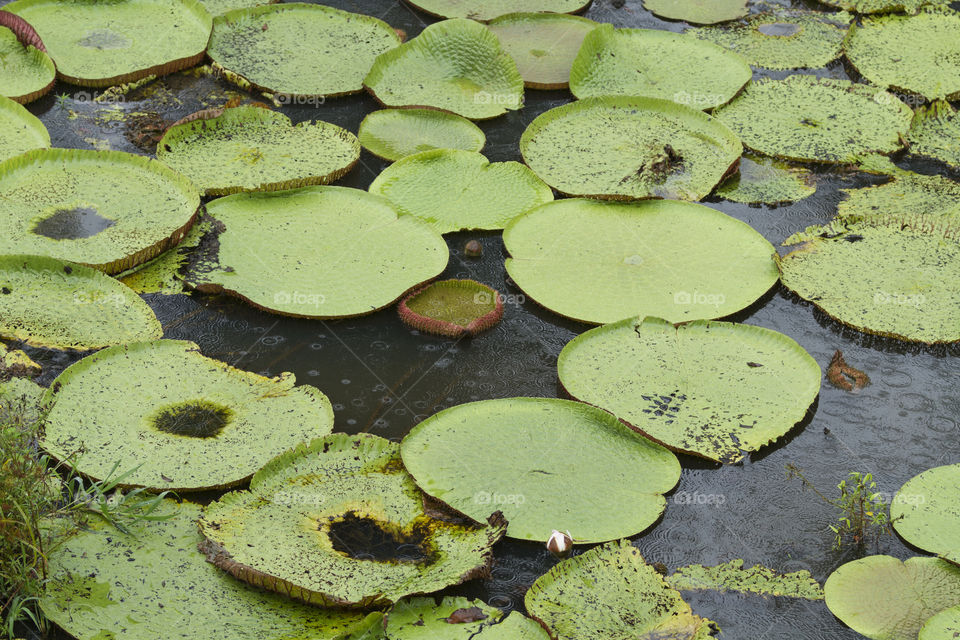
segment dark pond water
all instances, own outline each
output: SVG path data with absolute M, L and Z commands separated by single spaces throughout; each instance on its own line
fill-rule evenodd
M 841 348 L 850 364 L 867 372 L 873 384 L 854 394 L 825 385 L 808 418 L 785 438 L 741 465 L 721 468 L 683 456 L 684 473 L 661 522 L 634 542 L 648 560 L 663 562 L 671 569 L 689 563 L 716 564 L 736 557 L 785 571 L 807 569 L 821 582 L 839 565 L 858 556 L 856 551 L 833 552 L 829 525 L 836 515 L 796 481 L 785 479 L 785 464 L 797 464 L 822 491 L 830 491 L 850 471 L 874 472 L 882 491 L 892 494 L 908 479 L 929 467 L 960 462 L 960 350 L 916 348 L 903 343 L 872 339 L 845 329 L 778 286 L 734 320 L 775 329 L 796 339 L 825 368 L 834 351 Z M 334 402 L 337 431 L 368 432 L 399 440 L 413 425 L 441 409 L 469 401 L 515 396 L 558 397 L 556 358 L 565 343 L 590 327 L 566 321 L 532 303 L 505 277 L 503 244 L 498 233 L 448 235 L 451 258 L 443 277 L 473 278 L 513 296 L 500 326 L 477 338 L 457 341 L 421 335 L 406 328 L 391 309 L 359 319 L 321 322 L 285 318 L 260 312 L 232 299 L 206 296 L 147 296 L 165 328 L 165 337 L 195 341 L 207 355 L 266 376 L 292 370 L 300 382 L 318 386 Z M 115 149 L 141 153 L 131 132 L 151 121 L 150 111 L 170 121 L 204 106 L 223 104 L 232 88 L 207 77 L 178 75 L 114 103 L 91 103 L 92 91 L 58 84 L 53 94 L 29 106 L 50 128 L 55 146 L 87 148 L 106 144 Z M 776 639 L 857 638 L 820 603 L 740 596 L 688 595 L 696 612 L 717 621 L 729 639 Z M 841 190 L 881 180 L 821 168 L 818 194 L 790 207 L 753 207 L 718 201 L 705 203 L 752 225 L 776 246 L 792 232 L 833 217 Z M 522 610 L 525 590 L 556 562 L 539 544 L 505 541 L 496 546 L 496 563 L 490 580 L 472 582 L 447 592 L 481 598 L 494 606 Z M 481 124 L 488 138 L 484 152 L 492 161 L 521 160 L 517 143 L 522 131 L 539 113 L 573 99 L 567 91 L 528 91 L 525 109 Z M 362 117 L 379 107 L 371 97 L 363 95 L 283 108 L 294 120 L 324 119 L 356 132 Z M 374 15 L 414 36 L 431 21 L 399 0 L 326 0 L 323 4 Z M 620 26 L 682 30 L 683 24 L 660 21 L 642 8 L 641 0 L 596 0 L 586 16 Z M 364 189 L 387 164 L 365 152 L 356 168 L 337 184 Z M 889 535 L 866 550 L 904 558 L 921 553 Z M 46 383 L 77 356 L 31 351 L 44 366 Z M 464 257 L 463 245 L 472 238 L 484 244 L 483 258 Z M 837 61 L 818 75 L 849 77 L 843 65 Z M 935 165 L 902 165 L 928 174 L 939 170 Z M 498 456 L 496 442 L 488 454 Z

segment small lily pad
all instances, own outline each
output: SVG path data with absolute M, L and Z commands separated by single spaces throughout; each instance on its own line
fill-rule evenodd
M 514 218 L 538 206 L 553 200 L 553 191 L 525 165 L 517 162 L 503 162 L 491 163 L 480 153 L 451 149 L 440 149 L 407 156 L 387 168 L 370 184 L 369 191 L 389 199 L 402 214 L 413 216 L 428 223 L 441 233 L 465 230 L 501 230 Z
M 0 162 L 31 150 L 50 147 L 51 143 L 49 134 L 43 123 L 19 103 L 0 95 Z
M 938 554 L 955 564 L 960 565 L 960 503 L 956 500 L 960 489 L 960 463 L 933 468 L 919 474 L 904 484 L 893 499 L 891 507 L 891 519 L 897 532 L 909 543 L 926 551 Z
M 388 612 L 386 617 L 385 640 L 548 640 L 549 636 L 539 624 L 517 612 L 507 614 L 478 600 L 471 600 L 461 597 L 444 597 L 439 604 L 431 597 L 406 599 L 396 603 Z
M 925 622 L 920 632 L 918 640 L 948 640 L 960 637 L 960 605 L 943 611 L 934 615 Z
M 526 87 L 536 89 L 562 89 L 568 87 L 571 68 L 586 35 L 598 26 L 596 22 L 582 17 L 556 13 L 510 13 L 491 21 L 488 27 L 498 38 L 504 48 L 515 61 Z
M 446 280 L 432 283 L 411 293 L 400 302 L 398 309 L 401 320 L 408 325 L 421 331 L 456 338 L 475 335 L 496 325 L 503 316 L 503 306 L 499 293 L 487 286 L 472 280 Z
M 729 178 L 716 189 L 715 195 L 731 201 L 749 204 L 766 204 L 773 205 L 799 201 L 814 194 L 817 189 L 814 176 L 808 169 L 790 165 L 772 158 L 746 153 L 741 159 L 739 173 Z
M 841 191 L 847 197 L 838 204 L 838 219 L 855 219 L 877 215 L 893 218 L 911 218 L 920 213 L 931 219 L 941 219 L 947 223 L 952 221 L 960 222 L 960 183 L 938 175 L 924 175 L 900 170 L 892 180 L 880 185 L 856 189 L 846 189 Z
M 939 160 L 951 167 L 960 168 L 960 114 L 945 100 L 938 100 L 930 104 L 918 107 L 912 122 L 908 137 L 910 153 Z
M 431 15 L 443 18 L 468 18 L 480 21 L 487 21 L 503 15 L 515 12 L 534 12 L 575 13 L 580 11 L 590 4 L 590 0 L 407 0 L 414 6 Z
M 761 565 L 743 569 L 743 559 L 736 559 L 716 566 L 708 567 L 700 565 L 690 565 L 679 568 L 672 574 L 666 577 L 666 582 L 675 589 L 682 591 L 699 591 L 703 590 L 800 598 L 808 600 L 824 600 L 824 594 L 822 589 L 806 570 L 782 574 Z
M 457 149 L 478 152 L 484 147 L 486 141 L 484 132 L 471 121 L 455 114 L 425 109 L 386 109 L 373 112 L 366 116 L 360 125 L 358 137 L 362 146 L 376 156 L 391 161 L 397 161 L 407 156 L 436 149 Z
M 335 125 L 321 121 L 300 123 L 295 126 L 285 114 L 251 106 L 212 111 L 208 116 L 175 125 L 166 132 L 157 147 L 157 158 L 175 170 L 189 177 L 208 195 L 225 195 L 242 191 L 274 191 L 332 182 L 349 172 L 359 158 L 360 144 L 353 134 Z
M 14 349 L 12 350 L 2 343 L 0 343 L 0 382 L 4 382 L 13 377 L 35 377 L 41 373 L 41 366 L 35 362 L 23 351 Z
M 737 19 L 746 16 L 748 12 L 747 0 L 643 0 L 643 6 L 658 16 L 666 19 L 683 21 L 695 24 L 713 24 Z
M 379 56 L 364 81 L 364 85 L 384 106 L 433 108 L 447 111 L 475 120 L 493 118 L 523 107 L 523 80 L 514 61 L 502 47 L 496 36 L 484 25 L 465 19 L 452 19 L 430 25 L 417 37 Z
M 49 92 L 55 83 L 56 71 L 54 63 L 47 54 L 42 42 L 31 25 L 16 15 L 5 10 L 0 12 L 0 88 L 0 95 L 24 104 L 34 101 Z

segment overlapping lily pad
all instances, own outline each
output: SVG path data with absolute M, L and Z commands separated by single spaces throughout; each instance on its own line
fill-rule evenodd
M 0 162 L 31 150 L 49 147 L 51 143 L 49 133 L 41 121 L 19 103 L 0 95 Z
M 396 603 L 387 613 L 384 638 L 388 640 L 546 640 L 550 637 L 539 624 L 515 611 L 508 614 L 479 600 L 471 600 L 461 597 L 444 597 L 439 604 L 432 598 L 410 598 Z
M 576 557 L 560 562 L 537 580 L 526 593 L 525 604 L 529 615 L 545 625 L 556 640 L 607 640 L 615 638 L 706 640 L 711 637 L 715 625 L 710 621 L 695 615 L 679 593 L 668 585 L 654 567 L 646 563 L 638 550 L 625 539 L 596 547 Z
M 499 293 L 487 286 L 472 280 L 445 280 L 432 283 L 411 293 L 400 302 L 398 309 L 401 320 L 408 325 L 425 332 L 456 338 L 476 335 L 496 325 L 502 317 L 504 309 Z
M 35 28 L 56 65 L 58 77 L 70 83 L 92 87 L 104 87 L 131 82 L 152 75 L 163 75 L 193 66 L 203 60 L 212 26 L 212 17 L 197 0 L 16 0 L 3 8 L 23 18 Z
M 467 19 L 452 19 L 429 25 L 418 37 L 378 56 L 363 84 L 385 107 L 418 107 L 446 110 L 474 120 L 493 118 L 522 107 L 524 83 L 515 63 L 494 34 L 482 24 Z
M 504 48 L 515 61 L 526 87 L 537 89 L 562 89 L 568 86 L 571 67 L 587 34 L 597 27 L 597 23 L 584 17 L 555 13 L 512 13 L 500 17 L 490 22 L 488 27 L 497 36 Z
M 34 346 L 61 349 L 89 350 L 130 342 L 155 339 L 162 335 L 161 326 L 150 307 L 129 288 L 95 269 L 46 257 L 18 255 L 0 256 L 0 336 L 25 342 Z
M 717 188 L 714 194 L 730 201 L 751 204 L 761 203 L 773 205 L 798 201 L 816 193 L 815 177 L 809 170 L 770 158 L 753 154 L 745 154 L 741 159 L 738 174 L 732 176 Z
M 865 216 L 880 215 L 890 218 L 911 218 L 920 213 L 931 219 L 942 219 L 946 224 L 952 221 L 960 222 L 960 183 L 939 175 L 924 175 L 900 170 L 893 180 L 880 185 L 856 189 L 842 190 L 846 197 L 838 205 L 838 218 L 858 219 Z
M 501 229 L 513 219 L 531 209 L 553 200 L 553 191 L 525 165 L 517 162 L 502 162 L 492 163 L 479 153 L 454 149 L 438 149 L 405 157 L 385 169 L 368 188 L 370 192 L 387 198 L 404 214 L 413 216 L 428 223 L 441 233 L 472 229 L 493 230 Z
M 186 293 L 183 271 L 189 260 L 188 255 L 198 247 L 202 238 L 214 229 L 210 217 L 204 216 L 195 223 L 180 243 L 149 262 L 135 269 L 116 276 L 121 282 L 140 294 L 155 294 L 173 295 Z
M 308 187 L 296 190 L 268 193 L 237 194 L 210 202 L 206 209 L 214 221 L 214 230 L 201 242 L 200 251 L 196 252 L 184 280 L 200 291 L 235 295 L 260 308 L 285 315 L 318 318 L 344 317 L 368 314 L 392 304 L 408 290 L 439 275 L 445 268 L 450 254 L 441 234 L 412 216 L 402 216 L 387 200 L 360 190 L 337 187 Z
M 687 200 L 698 200 L 708 195 L 723 178 L 735 171 L 742 149 L 736 135 L 722 123 L 698 110 L 671 101 L 649 98 L 621 96 L 581 100 L 552 109 L 538 116 L 525 130 L 520 141 L 520 149 L 525 161 L 543 181 L 565 194 L 612 199 L 668 198 Z
M 492 507 L 502 510 L 509 523 L 507 536 L 545 542 L 554 529 L 569 530 L 575 543 L 600 542 L 641 532 L 658 520 L 666 505 L 662 494 L 675 486 L 681 469 L 674 454 L 632 431 L 604 410 L 565 400 L 537 398 L 509 398 L 468 403 L 444 410 L 415 426 L 401 444 L 404 464 L 424 491 L 472 518 L 480 518 Z M 491 442 L 496 442 L 497 456 L 486 455 Z
M 323 121 L 307 121 L 294 125 L 284 114 L 252 106 L 245 106 L 210 112 L 209 116 L 175 125 L 166 132 L 157 147 L 157 158 L 175 170 L 189 177 L 208 195 L 225 195 L 242 191 L 274 191 L 333 182 L 348 172 L 359 159 L 360 146 L 356 136 L 344 129 Z
M 890 556 L 876 555 L 846 563 L 831 574 L 824 586 L 826 603 L 831 612 L 857 632 L 874 640 L 914 640 L 927 620 L 937 613 L 960 604 L 960 568 L 936 558 L 920 557 L 910 558 L 904 562 Z
M 947 101 L 939 100 L 927 105 L 918 107 L 910 129 L 908 138 L 911 154 L 933 158 L 955 168 L 960 167 L 960 115 Z
M 0 162 L 0 253 L 46 255 L 95 267 L 108 273 L 117 273 L 145 262 L 179 242 L 193 223 L 199 204 L 199 193 L 190 181 L 158 161 L 122 152 L 55 149 L 40 149 Z
M 128 640 L 193 639 L 200 634 L 227 640 L 243 640 L 252 636 L 266 640 L 309 638 L 313 640 L 347 640 L 381 615 L 320 609 L 300 604 L 282 596 L 261 591 L 236 580 L 206 562 L 195 546 L 202 540 L 195 525 L 201 508 L 191 503 L 165 500 L 159 512 L 173 518 L 139 523 L 127 534 L 97 519 L 91 521 L 89 529 L 79 532 L 50 554 L 50 582 L 40 604 L 47 618 L 76 638 L 123 638 Z
M 114 347 L 90 355 L 66 369 L 52 385 L 47 398 L 52 404 L 41 445 L 60 460 L 82 450 L 77 469 L 95 480 L 109 476 L 118 460 L 132 472 L 124 478 L 125 485 L 186 491 L 229 487 L 243 482 L 270 459 L 297 444 L 332 432 L 333 412 L 328 398 L 311 386 L 295 386 L 294 376 L 288 373 L 271 379 L 234 368 L 202 355 L 194 342 L 163 340 Z
M 933 616 L 926 621 L 921 629 L 919 636 L 919 640 L 942 640 L 960 637 L 960 605 L 943 611 Z
M 670 100 L 699 109 L 710 109 L 726 103 L 751 79 L 752 71 L 744 58 L 722 47 L 688 35 L 650 29 L 615 29 L 611 24 L 602 24 L 587 35 L 572 66 L 570 74 L 570 90 L 578 98 L 609 96 L 643 96 Z
M 879 86 L 893 88 L 921 95 L 930 99 L 960 99 L 960 43 L 960 13 L 945 7 L 928 7 L 920 10 L 916 15 L 887 15 L 863 18 L 859 25 L 852 25 L 844 45 L 844 53 L 851 63 L 867 80 Z
M 482 149 L 486 141 L 483 131 L 471 121 L 455 114 L 425 109 L 385 109 L 368 114 L 360 124 L 358 135 L 361 145 L 373 154 L 389 161 L 396 161 L 407 156 L 436 149 L 459 149 L 478 152 Z
M 665 579 L 670 586 L 681 591 L 699 591 L 704 590 L 801 598 L 809 600 L 822 600 L 824 596 L 822 588 L 811 576 L 809 571 L 804 570 L 788 573 L 780 573 L 758 564 L 744 570 L 742 559 L 736 559 L 719 565 L 708 567 L 700 565 L 690 565 L 679 568 Z
M 741 310 L 759 298 L 778 280 L 773 246 L 748 225 L 702 205 L 671 201 L 653 201 L 631 204 L 569 199 L 542 206 L 513 221 L 504 232 L 504 244 L 511 257 L 506 260 L 507 272 L 520 288 L 538 303 L 563 316 L 599 325 L 634 316 L 652 315 L 675 322 L 722 317 Z
M 363 79 L 378 56 L 400 44 L 400 37 L 388 24 L 374 17 L 309 3 L 282 3 L 231 11 L 215 19 L 208 53 L 215 63 L 252 87 L 289 97 L 330 97 L 363 91 Z
M 929 469 L 916 476 L 903 485 L 892 501 L 891 518 L 898 533 L 910 543 L 929 552 L 935 553 L 960 566 L 960 504 L 957 499 L 960 488 L 960 463 Z
M 915 13 L 919 8 L 929 5 L 948 5 L 953 0 L 822 0 L 823 4 L 830 5 L 863 14 L 900 12 Z
M 353 607 L 385 606 L 408 594 L 432 592 L 474 577 L 488 567 L 492 545 L 502 537 L 506 525 L 491 505 L 485 512 L 486 525 L 451 518 L 451 513 L 435 518 L 426 511 L 423 495 L 403 468 L 398 445 L 376 436 L 336 434 L 296 448 L 272 460 L 252 478 L 249 491 L 230 493 L 207 507 L 200 522 L 201 533 L 207 538 L 203 546 L 209 560 L 242 580 L 314 604 Z
M 447 18 L 468 18 L 481 21 L 487 21 L 502 15 L 515 12 L 536 12 L 575 13 L 589 5 L 591 0 L 407 0 L 413 5 L 425 12 L 438 17 Z
M 8 97 L 20 103 L 26 104 L 43 96 L 53 87 L 56 75 L 55 65 L 48 55 L 41 40 L 32 27 L 20 17 L 4 10 L 0 12 L 0 58 L 3 62 L 0 66 L 0 96 Z
M 694 24 L 713 24 L 743 17 L 748 14 L 747 0 L 643 0 L 643 6 L 660 17 L 672 20 L 680 20 Z

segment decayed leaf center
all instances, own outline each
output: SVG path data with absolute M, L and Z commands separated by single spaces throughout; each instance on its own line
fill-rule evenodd
M 435 554 L 428 544 L 429 532 L 425 522 L 415 522 L 409 527 L 404 528 L 396 524 L 353 511 L 348 511 L 328 524 L 321 524 L 320 528 L 326 528 L 333 549 L 354 559 L 389 563 L 393 562 L 404 563 L 429 564 L 434 559 Z
M 156 429 L 169 434 L 197 438 L 208 438 L 217 436 L 229 423 L 233 413 L 228 407 L 207 401 L 199 400 L 192 400 L 161 409 L 150 421 Z

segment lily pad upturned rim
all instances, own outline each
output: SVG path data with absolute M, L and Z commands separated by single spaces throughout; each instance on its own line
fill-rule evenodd
M 444 15 L 430 11 L 421 7 L 417 0 L 402 0 L 416 9 L 430 16 L 440 19 L 454 19 L 453 16 Z M 585 10 L 594 0 L 579 0 L 579 7 L 566 13 L 566 15 L 570 15 L 577 14 Z M 506 14 L 501 14 L 492 18 L 476 19 L 475 20 L 482 23 L 487 23 Z
M 47 94 L 55 86 L 57 70 L 56 66 L 48 54 L 41 38 L 28 22 L 16 14 L 6 11 L 6 7 L 0 7 L 0 29 L 6 28 L 13 32 L 21 44 L 27 49 L 32 48 L 37 50 L 45 68 L 54 76 L 46 86 L 35 91 L 21 96 L 10 96 L 11 99 L 21 104 L 27 104 Z
M 496 325 L 502 318 L 504 311 L 504 306 L 500 294 L 489 286 L 471 279 L 450 279 L 428 283 L 412 291 L 402 298 L 398 305 L 398 313 L 403 322 L 421 331 L 453 338 L 472 337 Z M 408 305 L 411 300 L 427 291 L 432 287 L 455 287 L 473 290 L 478 295 L 485 294 L 489 296 L 494 304 L 494 309 L 487 313 L 475 318 L 466 326 L 429 317 L 413 311 Z
M 364 117 L 359 126 L 357 136 L 361 146 L 373 155 L 389 162 L 396 162 L 410 154 L 399 156 L 387 150 L 388 145 L 383 138 L 374 138 L 368 127 L 374 126 L 377 122 L 398 116 L 401 120 L 407 116 L 440 122 L 446 122 L 470 132 L 474 137 L 475 144 L 470 148 L 462 147 L 434 147 L 438 148 L 459 148 L 469 151 L 481 152 L 486 143 L 486 137 L 483 131 L 473 121 L 451 112 L 432 109 L 402 108 L 386 108 L 372 111 Z M 418 150 L 413 153 L 418 153 L 425 150 Z
M 724 17 L 720 19 L 701 19 L 695 16 L 692 17 L 688 14 L 674 13 L 668 15 L 658 3 L 665 2 L 669 5 L 675 3 L 677 0 L 658 0 L 649 4 L 658 4 L 656 9 L 648 6 L 648 0 L 644 0 L 643 7 L 664 20 L 683 21 L 693 24 L 701 25 L 716 24 L 733 20 L 744 17 L 748 13 L 747 0 L 717 0 L 726 2 L 734 7 L 740 6 L 740 10 L 735 11 L 730 11 L 729 17 Z
M 32 148 L 34 149 L 42 149 L 51 147 L 51 139 L 48 131 L 43 122 L 24 107 L 22 102 L 0 95 L 0 112 L 7 114 L 18 120 L 34 134 L 40 144 Z M 0 161 L 5 160 L 1 154 Z M 0 147 L 0 154 L 4 151 Z

